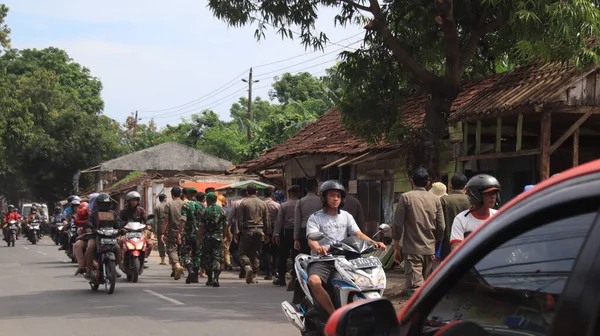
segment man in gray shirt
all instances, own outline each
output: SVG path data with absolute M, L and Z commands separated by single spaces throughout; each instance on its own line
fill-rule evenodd
M 278 272 L 279 278 L 273 281 L 273 285 L 286 286 L 286 281 L 285 276 L 287 268 L 287 261 L 291 253 L 293 261 L 298 252 L 293 249 L 294 241 L 294 228 L 295 210 L 301 190 L 297 184 L 288 189 L 288 200 L 282 204 L 278 211 L 274 230 L 273 239 L 275 244 L 279 245 Z M 292 267 L 292 273 L 295 271 Z
M 316 180 L 308 180 L 306 183 L 306 187 L 307 195 L 300 199 L 296 204 L 294 226 L 294 249 L 306 254 L 310 253 L 310 249 L 306 237 L 306 223 L 311 215 L 322 208 L 321 200 L 319 196 L 317 196 L 318 184 Z
M 359 200 L 352 196 L 349 193 L 346 197 L 343 209 L 352 215 L 357 224 L 361 231 L 365 232 L 364 212 L 361 204 Z M 342 182 L 344 188 L 348 191 L 349 189 L 349 182 L 346 180 Z

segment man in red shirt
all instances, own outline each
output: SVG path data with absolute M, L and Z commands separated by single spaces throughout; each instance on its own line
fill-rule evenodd
M 21 218 L 20 214 L 17 213 L 15 208 L 14 205 L 9 205 L 8 208 L 8 213 L 3 217 L 2 224 L 2 229 L 4 237 L 5 242 L 6 240 L 8 235 L 6 230 L 8 226 L 8 222 L 11 220 L 16 220 L 20 223 L 22 219 Z M 16 238 L 18 241 L 20 234 L 21 230 L 20 226 L 18 226 Z

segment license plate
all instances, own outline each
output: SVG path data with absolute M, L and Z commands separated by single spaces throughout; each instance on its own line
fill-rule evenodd
M 101 238 L 101 244 L 108 245 L 112 244 L 113 245 L 117 243 L 117 239 L 107 238 Z
M 142 233 L 138 232 L 128 232 L 127 234 L 126 232 L 126 237 L 131 239 L 134 238 L 140 238 L 142 237 Z
M 14 225 L 10 225 L 9 228 L 11 230 L 15 230 L 18 228 Z
M 380 258 L 358 258 L 360 259 L 356 259 L 350 260 L 350 263 L 356 268 L 366 268 L 377 267 L 382 265 L 380 260 L 378 259 Z

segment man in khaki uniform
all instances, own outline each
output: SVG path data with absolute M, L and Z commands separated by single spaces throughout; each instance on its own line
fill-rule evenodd
M 397 263 L 401 263 L 401 258 L 405 259 L 404 269 L 405 267 L 406 287 L 405 294 L 410 295 L 423 284 L 424 280 L 428 277 L 431 271 L 436 249 L 436 242 L 443 239 L 445 223 L 440 199 L 426 190 L 429 180 L 429 174 L 425 168 L 415 168 L 410 180 L 414 190 L 401 194 L 393 221 L 393 236 L 394 258 Z M 400 248 L 400 240 L 402 240 L 402 245 Z
M 286 286 L 286 280 L 285 276 L 287 269 L 287 260 L 292 255 L 294 240 L 294 231 L 295 209 L 301 190 L 298 185 L 294 185 L 288 189 L 288 194 L 287 201 L 282 204 L 278 211 L 273 236 L 274 243 L 278 245 L 279 252 L 278 259 L 278 278 L 273 281 L 273 285 Z M 294 272 L 294 268 L 292 266 L 292 273 Z
M 263 254 L 262 256 L 265 263 L 265 269 L 266 273 L 265 280 L 273 280 L 273 274 L 277 272 L 278 246 L 272 242 L 273 234 L 273 230 L 275 225 L 275 221 L 277 217 L 278 210 L 282 206 L 273 199 L 273 191 L 270 187 L 264 190 L 265 203 L 267 207 L 269 215 L 269 225 L 270 231 L 266 233 L 269 239 L 270 240 L 266 241 L 263 247 Z
M 236 235 L 239 239 L 239 254 L 242 267 L 246 272 L 246 284 L 257 283 L 256 274 L 259 269 L 261 253 L 263 242 L 269 238 L 264 234 L 270 231 L 269 224 L 270 223 L 268 211 L 266 204 L 256 196 L 257 190 L 255 186 L 251 184 L 247 188 L 248 197 L 243 200 L 236 209 Z
M 165 260 L 166 255 L 165 252 L 165 245 L 162 240 L 162 230 L 164 217 L 164 213 L 167 202 L 167 195 L 162 193 L 158 195 L 158 197 L 160 203 L 155 207 L 154 211 L 155 217 L 153 221 L 155 224 L 154 232 L 155 231 L 157 235 L 158 250 L 161 262 L 160 261 L 160 265 L 166 265 Z
M 450 183 L 451 191 L 445 196 L 440 197 L 441 203 L 444 214 L 445 224 L 444 238 L 442 243 L 441 258 L 442 260 L 446 258 L 450 252 L 450 238 L 452 230 L 452 225 L 455 218 L 460 212 L 467 210 L 470 206 L 469 200 L 464 190 L 468 180 L 466 176 L 462 174 L 458 174 L 453 176 Z
M 237 231 L 237 210 L 240 204 L 247 196 L 247 189 L 243 188 L 241 191 L 241 199 L 234 200 L 231 203 L 230 213 L 228 217 L 228 225 L 232 233 L 235 235 Z M 235 262 L 240 268 L 239 278 L 242 279 L 246 277 L 246 274 L 242 265 L 239 259 L 239 240 L 236 238 L 234 238 L 230 246 L 230 251 Z
M 182 190 L 178 187 L 173 187 L 171 190 L 172 201 L 169 201 L 166 205 L 163 217 L 162 238 L 163 241 L 166 245 L 166 251 L 169 258 L 169 261 L 173 269 L 175 280 L 179 280 L 183 273 L 184 269 L 180 262 L 179 250 L 179 246 L 182 242 L 181 233 L 179 229 L 180 223 L 182 219 L 181 210 L 185 202 L 181 198 Z

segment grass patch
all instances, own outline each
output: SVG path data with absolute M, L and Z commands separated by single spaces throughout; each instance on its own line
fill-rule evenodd
M 115 188 L 125 183 L 126 183 L 130 182 L 144 174 L 142 171 L 134 171 L 130 173 L 125 177 L 114 184 L 110 189 Z

